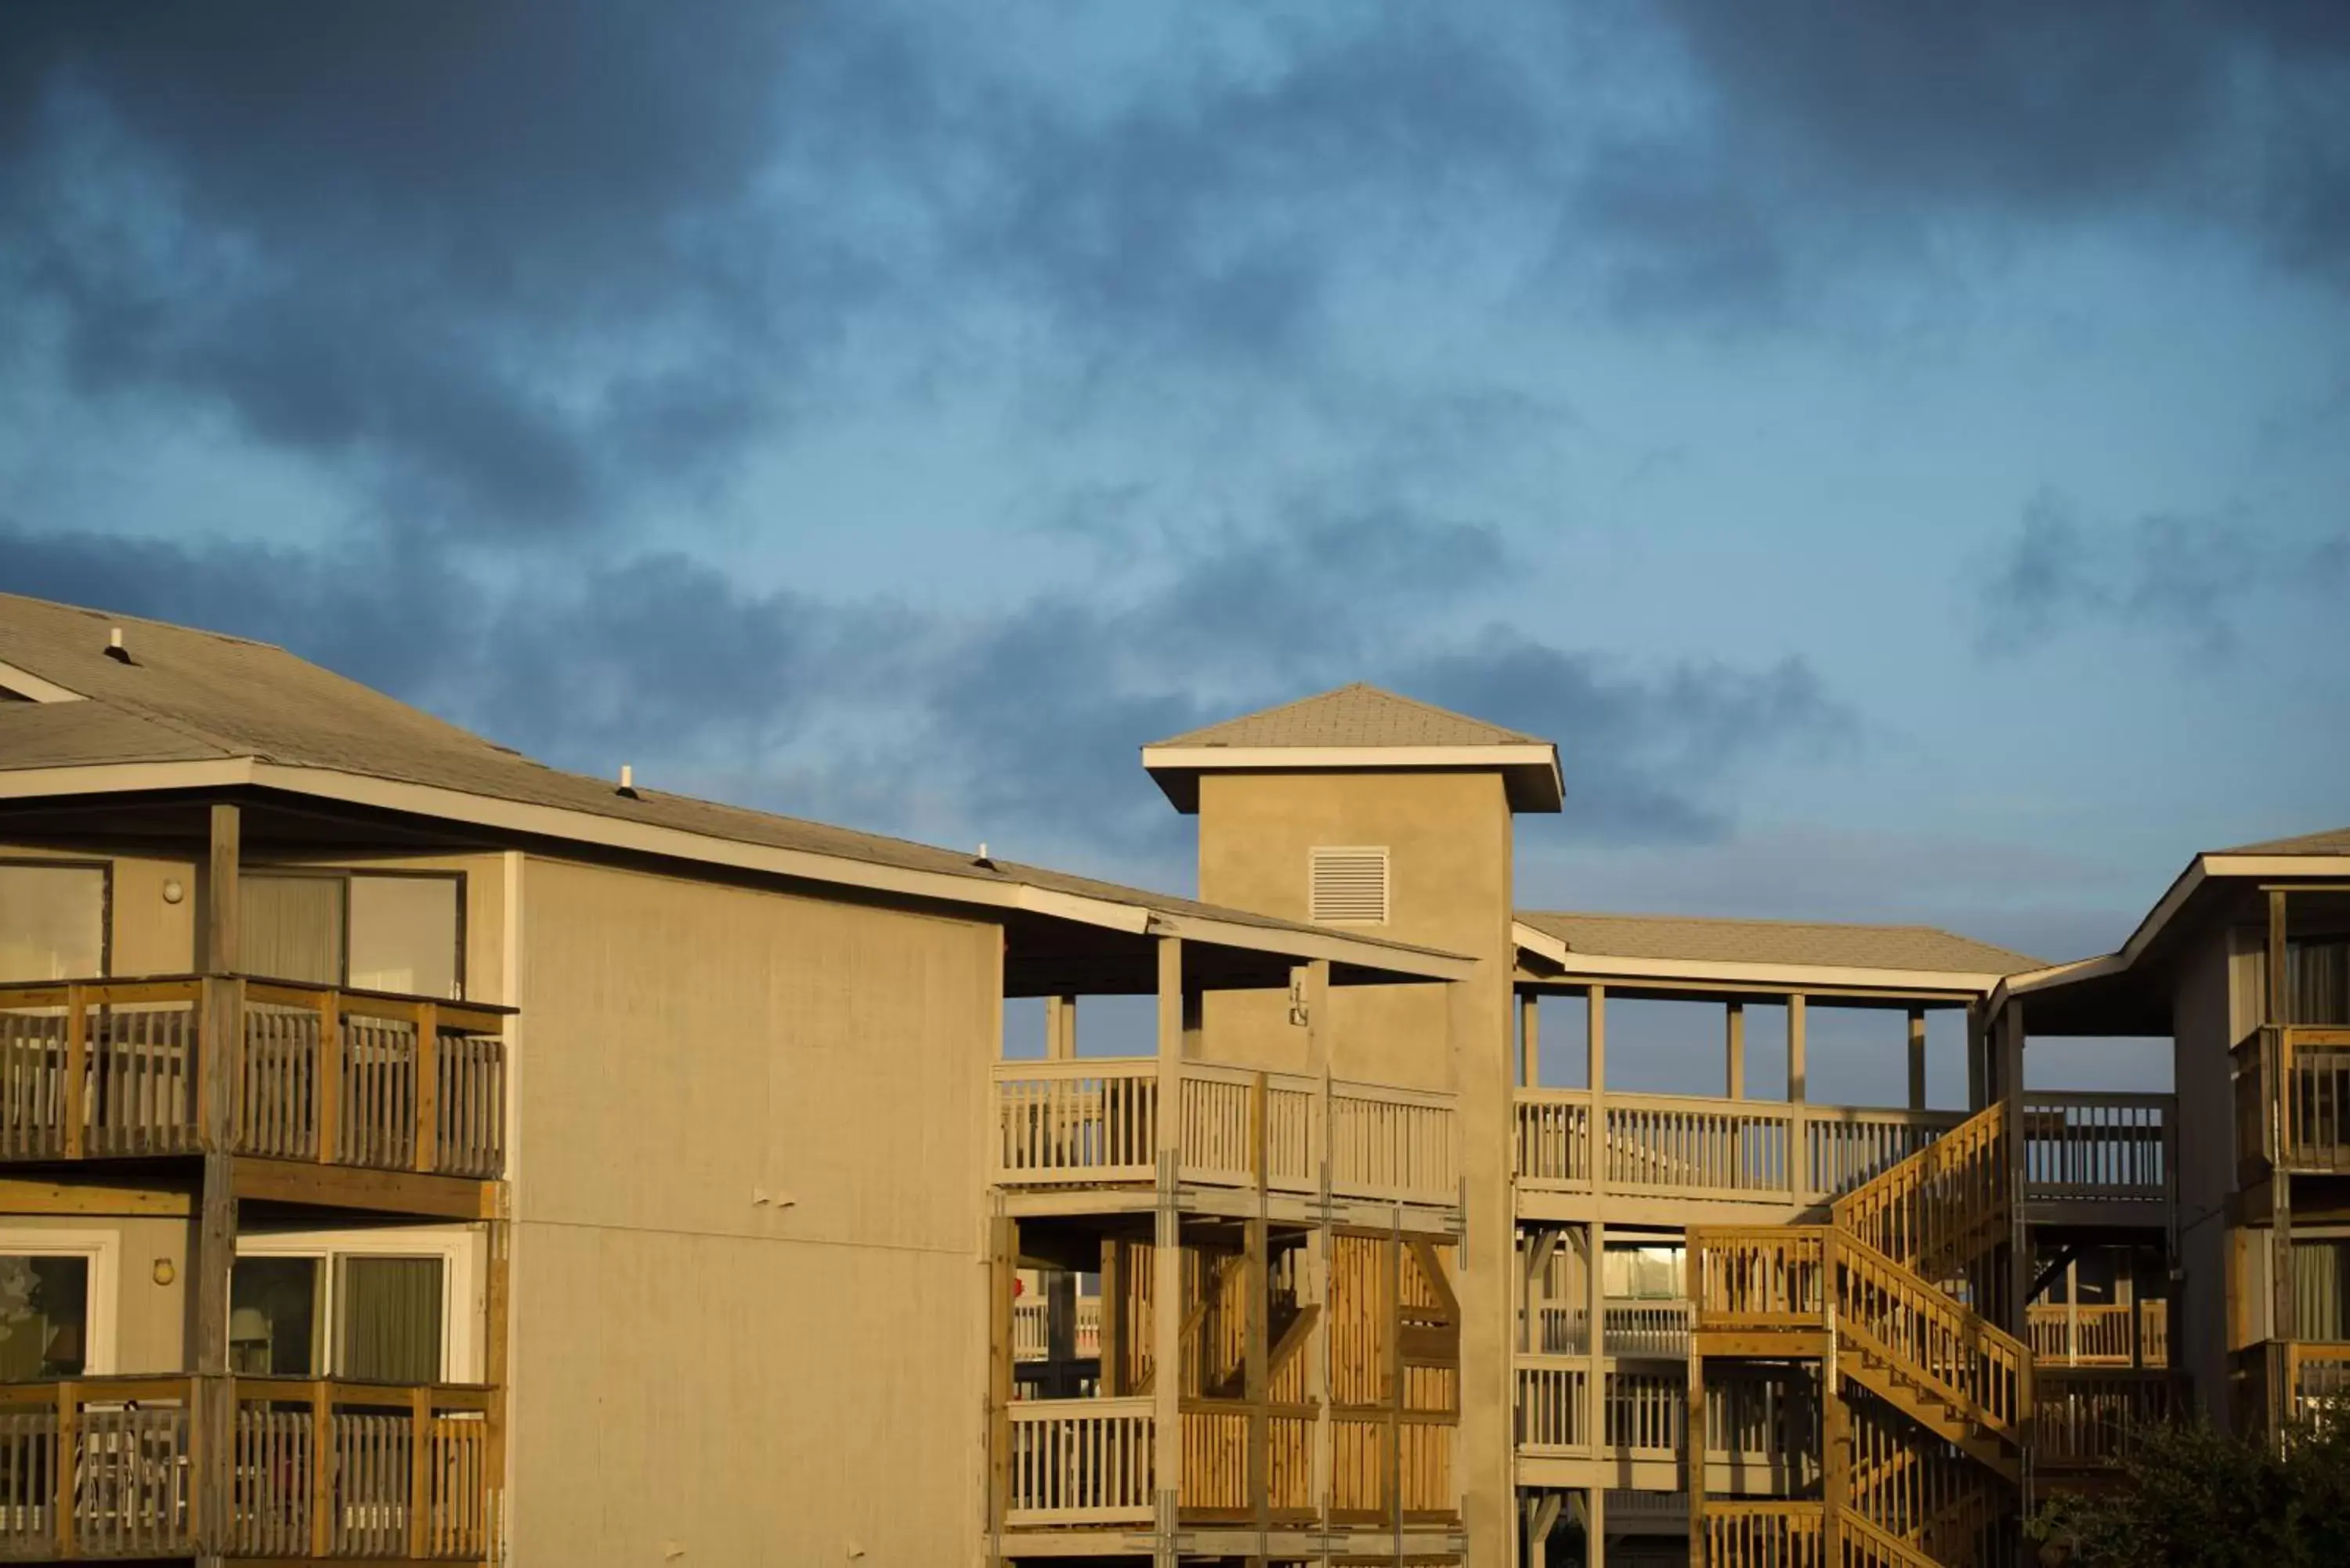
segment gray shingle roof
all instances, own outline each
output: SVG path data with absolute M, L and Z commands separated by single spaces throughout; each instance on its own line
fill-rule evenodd
M 2350 856 L 2350 826 L 2301 836 L 2259 842 L 2233 846 L 2216 853 L 2240 855 L 2310 856 Z
M 1730 962 L 1973 973 L 2011 973 L 2043 967 L 2043 961 L 1930 927 L 1911 925 L 1871 925 L 1546 911 L 1518 911 L 1516 920 L 1564 941 L 1570 951 L 1602 956 L 1704 963 Z
M 618 794 L 614 783 L 552 768 L 266 643 L 165 623 L 0 593 L 0 664 L 13 665 L 86 699 L 68 702 L 0 701 L 0 772 L 123 763 L 250 758 L 287 766 L 318 768 L 664 827 L 729 841 L 1002 884 L 1015 884 L 1276 930 L 1330 934 L 1325 929 L 1009 862 L 978 863 L 970 853 L 639 787 L 636 798 Z M 122 628 L 130 663 L 108 657 L 109 630 Z M 1369 945 L 1425 951 L 1371 937 Z
M 1153 742 L 1155 747 L 1292 747 L 1351 748 L 1548 744 L 1542 738 L 1516 732 L 1358 682 Z

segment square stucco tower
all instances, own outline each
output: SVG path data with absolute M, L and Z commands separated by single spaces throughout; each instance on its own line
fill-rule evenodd
M 1438 996 L 1426 988 L 1354 986 L 1330 994 L 1333 1069 L 1353 1078 L 1457 1095 L 1466 1231 L 1456 1261 L 1461 1319 L 1460 1499 L 1471 1564 L 1507 1564 L 1513 1538 L 1510 1131 L 1513 1085 L 1513 817 L 1518 811 L 1558 812 L 1563 798 L 1556 749 L 1552 742 L 1358 683 L 1159 742 L 1143 749 L 1144 764 L 1178 810 L 1199 817 L 1199 897 L 1275 918 L 1337 925 L 1477 960 L 1476 979 Z M 1272 997 L 1222 996 L 1207 1038 L 1262 1058 L 1297 1038 Z

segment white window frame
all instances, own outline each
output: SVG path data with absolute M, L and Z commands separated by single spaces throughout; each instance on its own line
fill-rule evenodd
M 484 1378 L 483 1329 L 485 1232 L 476 1226 L 288 1231 L 240 1235 L 237 1257 L 303 1257 L 319 1261 L 321 1334 L 325 1343 L 325 1376 L 335 1376 L 342 1360 L 338 1260 L 352 1257 L 434 1258 L 442 1263 L 442 1338 L 439 1380 L 451 1383 L 478 1383 Z
M 86 1298 L 84 1376 L 101 1376 L 116 1372 L 121 1237 L 113 1231 L 28 1229 L 0 1229 L 0 1254 L 36 1257 L 80 1257 L 88 1262 Z

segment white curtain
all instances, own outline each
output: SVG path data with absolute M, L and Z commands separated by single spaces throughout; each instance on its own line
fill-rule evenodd
M 340 984 L 343 950 L 343 885 L 340 878 L 324 876 L 276 875 L 247 872 L 240 877 L 242 971 L 251 974 L 312 984 Z
M 99 867 L 0 865 L 0 981 L 95 978 L 103 971 L 106 872 Z
M 448 999 L 458 998 L 459 880 L 445 877 L 354 876 L 350 879 L 349 983 L 354 987 Z

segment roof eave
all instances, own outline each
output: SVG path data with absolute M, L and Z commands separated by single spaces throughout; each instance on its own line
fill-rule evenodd
M 1979 997 L 1988 995 L 2006 976 L 1996 971 L 1945 971 L 1754 961 L 1640 958 L 1597 954 L 1571 948 L 1563 939 L 1521 921 L 1513 921 L 1513 941 L 1518 948 L 1535 954 L 1560 971 L 1562 980 L 1648 981 L 1781 988 L 1796 991 L 1811 988 Z
M 1417 772 L 1495 772 L 1502 775 L 1511 808 L 1519 813 L 1555 813 L 1563 809 L 1563 780 L 1555 744 L 1534 743 L 1404 746 L 1288 746 L 1153 745 L 1141 748 L 1142 764 L 1179 812 L 1191 815 L 1199 810 L 1199 777 L 1207 773 Z

